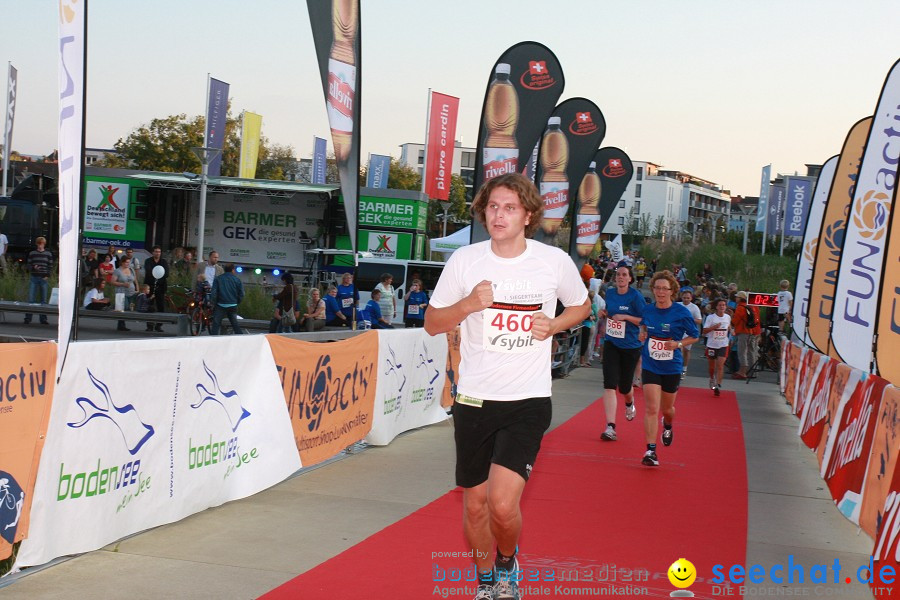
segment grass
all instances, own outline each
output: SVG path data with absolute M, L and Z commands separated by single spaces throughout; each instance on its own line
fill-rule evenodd
M 641 253 L 648 261 L 659 254 L 659 269 L 671 269 L 672 263 L 685 264 L 689 279 L 695 281 L 697 272 L 702 272 L 705 263 L 709 263 L 716 278 L 724 277 L 726 283 L 734 282 L 743 290 L 773 293 L 778 291 L 780 280 L 785 279 L 790 281 L 793 288 L 799 262 L 794 255 L 781 257 L 776 253 L 769 253 L 764 256 L 757 254 L 744 255 L 740 250 L 732 246 L 721 244 L 694 244 L 687 242 L 668 242 L 663 244 L 657 240 L 646 240 L 641 247 Z

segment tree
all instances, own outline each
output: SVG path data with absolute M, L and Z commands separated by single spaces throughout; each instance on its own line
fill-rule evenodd
M 134 130 L 124 139 L 120 138 L 114 145 L 117 155 L 107 154 L 101 162 L 103 167 L 120 168 L 170 172 L 200 171 L 200 161 L 191 150 L 192 147 L 203 147 L 205 117 L 197 116 L 189 119 L 185 113 L 154 119 L 148 124 L 143 125 Z
M 653 232 L 653 237 L 657 239 L 662 239 L 665 232 L 665 218 L 661 215 L 657 217 L 654 223 Z
M 388 183 L 387 187 L 391 189 L 412 190 L 421 190 L 422 184 L 421 176 L 415 168 L 402 164 L 396 159 L 392 157 L 389 170 Z
M 260 140 L 259 157 L 256 173 L 256 178 L 260 179 L 279 180 L 285 180 L 289 178 L 289 174 L 296 170 L 297 161 L 294 155 L 294 150 L 292 146 L 275 144 L 269 145 L 267 140 L 263 135 Z
M 651 222 L 649 214 L 644 213 L 640 217 L 638 228 L 638 234 L 643 238 L 649 237 L 651 230 Z

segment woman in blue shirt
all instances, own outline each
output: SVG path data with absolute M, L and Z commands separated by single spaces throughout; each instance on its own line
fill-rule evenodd
M 368 314 L 372 329 L 393 329 L 393 326 L 388 319 L 384 317 L 381 311 L 381 307 L 379 301 L 382 295 L 380 290 L 376 287 L 371 293 L 371 298 L 367 303 L 365 310 Z
M 341 311 L 340 303 L 337 298 L 337 286 L 330 285 L 324 298 L 326 307 L 326 326 L 340 326 L 347 325 L 348 321 L 346 317 Z
M 603 354 L 604 393 L 603 398 L 607 426 L 600 439 L 614 442 L 617 438 L 616 428 L 617 390 L 625 397 L 625 415 L 627 420 L 633 420 L 636 412 L 634 405 L 633 377 L 640 355 L 641 342 L 638 338 L 641 319 L 646 303 L 641 293 L 629 286 L 635 281 L 631 269 L 622 261 L 617 268 L 615 274 L 615 287 L 606 291 L 606 309 L 607 315 Z
M 350 273 L 344 273 L 342 277 L 342 283 L 337 286 L 337 298 L 341 311 L 345 318 L 347 326 L 352 323 L 355 309 L 358 305 L 360 295 L 353 284 L 353 275 Z
M 406 300 L 406 313 L 404 323 L 407 328 L 423 327 L 425 311 L 428 304 L 428 296 L 422 289 L 422 282 L 416 278 L 411 281 L 409 293 Z
M 700 336 L 695 320 L 687 308 L 674 300 L 679 289 L 678 282 L 668 270 L 654 274 L 650 284 L 656 302 L 646 307 L 643 312 L 642 333 L 647 338 L 642 348 L 642 381 L 646 412 L 644 419 L 647 447 L 641 463 L 648 466 L 659 466 L 656 442 L 660 411 L 663 416 L 663 426 L 662 441 L 665 446 L 670 446 L 673 438 L 672 425 L 675 413 L 674 406 L 682 371 L 682 346 L 696 343 Z

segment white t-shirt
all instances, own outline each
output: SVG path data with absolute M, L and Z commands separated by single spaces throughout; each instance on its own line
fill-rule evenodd
M 731 316 L 726 313 L 721 317 L 714 313 L 707 316 L 704 326 L 706 328 L 719 325 L 720 329 L 713 330 L 706 333 L 707 342 L 706 344 L 707 348 L 721 348 L 729 346 L 729 329 L 731 322 Z
M 105 299 L 104 292 L 100 291 L 95 288 L 91 288 L 86 294 L 84 299 L 83 306 L 85 308 L 91 305 L 94 299 L 99 300 Z
M 690 313 L 695 322 L 702 322 L 702 315 L 700 309 L 697 305 L 692 302 L 686 305 L 685 306 L 682 301 L 682 305 L 689 310 Z M 689 336 L 686 332 L 683 337 L 685 338 Z M 693 345 L 689 345 L 685 348 L 690 349 Z
M 778 313 L 779 315 L 788 313 L 790 310 L 790 305 L 793 299 L 792 292 L 785 290 L 777 292 L 778 306 Z
M 551 318 L 555 315 L 557 298 L 567 307 L 583 305 L 588 293 L 571 258 L 561 250 L 529 239 L 524 253 L 514 258 L 500 258 L 491 251 L 490 240 L 463 247 L 452 254 L 435 288 L 429 305 L 435 308 L 446 308 L 468 296 L 476 285 L 485 280 L 492 281 L 494 303 L 487 309 L 469 315 L 461 324 L 461 357 L 458 393 L 487 400 L 515 400 L 551 396 L 551 355 L 552 340 L 536 341 L 530 335 L 531 316 L 539 309 Z

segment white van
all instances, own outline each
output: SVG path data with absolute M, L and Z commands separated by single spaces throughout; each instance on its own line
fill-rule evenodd
M 380 281 L 383 274 L 390 274 L 393 278 L 392 284 L 395 289 L 396 299 L 396 315 L 392 323 L 403 324 L 405 298 L 412 279 L 420 279 L 423 283 L 424 290 L 430 296 L 436 285 L 445 264 L 441 262 L 371 258 L 360 258 L 356 278 L 354 282 L 360 296 L 359 306 L 363 309 L 371 296 L 371 292 Z

